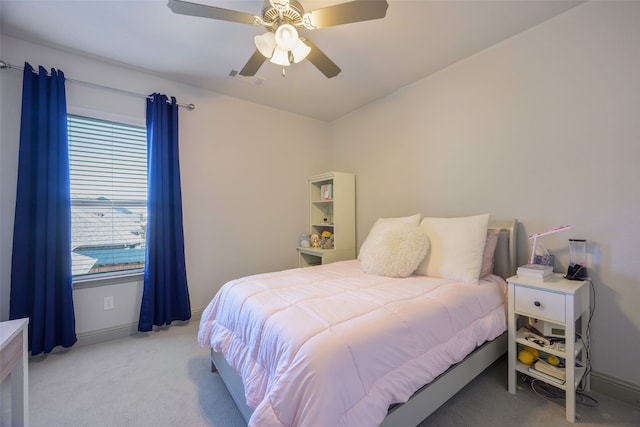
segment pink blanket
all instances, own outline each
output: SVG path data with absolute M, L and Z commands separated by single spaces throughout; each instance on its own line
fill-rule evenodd
M 202 314 L 198 339 L 200 344 L 222 353 L 229 364 L 242 377 L 248 406 L 255 409 L 249 422 L 249 426 L 377 426 L 382 422 L 390 404 L 406 401 L 415 391 L 461 360 L 477 346 L 498 336 L 506 330 L 505 282 L 496 275 L 478 285 L 467 285 L 443 279 L 415 276 L 402 279 L 363 274 L 357 259 L 315 267 L 288 270 L 251 276 L 231 281 L 224 285 Z

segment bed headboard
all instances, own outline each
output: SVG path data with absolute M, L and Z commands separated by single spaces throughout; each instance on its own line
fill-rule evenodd
M 494 254 L 494 266 L 493 273 L 505 279 L 515 274 L 517 261 L 516 259 L 517 225 L 517 219 L 510 221 L 490 221 L 489 228 L 500 230 L 496 250 Z

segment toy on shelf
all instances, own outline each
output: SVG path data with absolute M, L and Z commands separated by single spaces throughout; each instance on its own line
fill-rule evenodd
M 328 230 L 324 230 L 320 235 L 320 242 L 319 244 L 320 248 L 325 249 L 333 249 L 334 245 L 334 241 L 333 234 L 332 232 Z

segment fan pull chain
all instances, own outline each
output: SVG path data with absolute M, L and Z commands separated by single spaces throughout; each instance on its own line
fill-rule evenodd
M 283 65 L 282 70 L 282 77 L 285 77 L 286 75 L 285 67 Z

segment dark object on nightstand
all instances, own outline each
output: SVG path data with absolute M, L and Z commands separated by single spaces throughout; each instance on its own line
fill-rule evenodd
M 569 265 L 567 273 L 563 278 L 570 280 L 583 280 L 587 279 L 587 268 L 579 264 Z
M 564 277 L 569 280 L 583 280 L 587 278 L 586 263 L 586 240 L 582 239 L 569 239 L 569 245 L 570 261 L 567 273 Z

